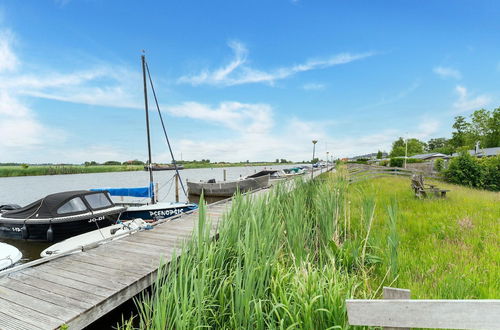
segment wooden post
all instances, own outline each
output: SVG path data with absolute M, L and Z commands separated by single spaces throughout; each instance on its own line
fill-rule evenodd
M 178 202 L 179 202 L 179 177 L 177 173 L 174 175 L 175 179 L 175 201 Z
M 383 299 L 410 299 L 410 290 L 406 289 L 395 288 L 387 287 L 383 287 Z M 388 327 L 383 327 L 384 330 L 410 330 L 410 328 Z
M 223 181 L 226 181 L 226 169 L 223 169 Z

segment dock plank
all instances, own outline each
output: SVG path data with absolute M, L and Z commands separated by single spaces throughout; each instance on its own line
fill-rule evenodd
M 11 278 L 8 283 L 9 287 L 13 290 L 35 297 L 54 304 L 76 310 L 86 309 L 92 306 L 92 304 L 79 300 L 64 296 L 32 286 L 23 282 L 18 281 Z M 2 286 L 5 284 L 1 284 Z
M 11 302 L 0 297 L 0 312 L 9 315 L 15 315 L 17 319 L 27 323 L 28 324 L 37 329 L 52 329 L 56 328 L 64 322 L 59 319 L 52 317 L 27 307 Z

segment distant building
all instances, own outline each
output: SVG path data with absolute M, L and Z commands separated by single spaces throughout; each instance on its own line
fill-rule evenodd
M 369 154 L 361 155 L 348 158 L 349 161 L 356 161 L 360 159 L 375 160 L 377 159 L 377 154 L 379 153 L 371 153 Z M 386 158 L 388 155 L 388 153 L 384 152 L 382 152 L 382 158 Z
M 412 159 L 417 159 L 427 161 L 433 160 L 439 158 L 443 159 L 447 159 L 451 156 L 440 153 L 428 153 L 426 154 L 422 154 L 414 155 L 407 158 Z
M 500 154 L 500 147 L 494 147 L 492 148 L 487 148 L 479 149 L 476 153 L 476 150 L 468 150 L 468 153 L 473 156 L 480 157 L 490 157 L 495 156 Z M 461 153 L 455 153 L 451 155 L 453 156 L 451 157 L 456 157 Z

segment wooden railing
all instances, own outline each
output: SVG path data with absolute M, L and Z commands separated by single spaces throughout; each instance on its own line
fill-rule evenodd
M 413 169 L 407 169 L 396 167 L 389 167 L 373 165 L 355 164 L 347 164 L 349 181 L 351 183 L 353 183 L 361 181 L 378 177 L 399 176 L 411 177 L 414 174 L 420 174 L 428 178 L 437 178 L 437 175 L 430 175 L 427 173 Z
M 500 300 L 410 300 L 410 290 L 384 287 L 384 299 L 376 300 L 346 300 L 349 324 L 359 326 L 381 326 L 385 329 L 424 328 L 455 329 L 500 329 Z

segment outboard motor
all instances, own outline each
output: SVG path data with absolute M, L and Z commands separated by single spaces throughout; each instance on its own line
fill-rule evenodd
M 206 182 L 209 183 L 216 183 L 216 180 L 214 179 L 210 179 Z

